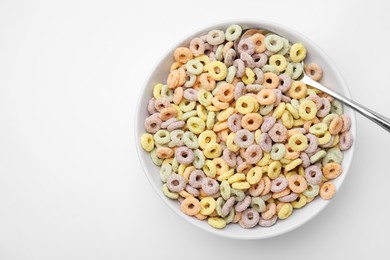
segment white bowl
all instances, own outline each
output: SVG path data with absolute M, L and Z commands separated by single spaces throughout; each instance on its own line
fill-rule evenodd
M 165 82 L 171 65 L 173 61 L 173 55 L 174 49 L 180 46 L 188 46 L 191 39 L 197 36 L 201 36 L 213 29 L 218 29 L 225 30 L 230 24 L 238 24 L 246 28 L 263 28 L 287 38 L 291 42 L 302 42 L 308 50 L 308 54 L 305 60 L 306 63 L 315 62 L 321 65 L 324 71 L 324 74 L 321 82 L 327 86 L 348 97 L 350 97 L 349 91 L 341 75 L 333 63 L 325 53 L 307 37 L 286 26 L 277 24 L 273 22 L 258 20 L 253 21 L 241 20 L 236 20 L 213 25 L 199 31 L 193 32 L 185 39 L 172 47 L 157 64 L 148 77 L 139 97 L 136 114 L 135 130 L 138 155 L 147 177 L 154 189 L 163 201 L 175 212 L 190 223 L 204 230 L 214 234 L 226 237 L 238 239 L 259 239 L 271 237 L 283 234 L 299 227 L 314 217 L 324 209 L 331 202 L 320 198 L 317 198 L 311 203 L 299 210 L 294 210 L 293 214 L 287 219 L 282 221 L 280 219 L 274 226 L 266 228 L 260 227 L 256 227 L 252 229 L 244 229 L 236 224 L 229 224 L 225 229 L 219 230 L 213 228 L 208 225 L 206 221 L 201 221 L 193 217 L 189 217 L 180 211 L 179 204 L 177 200 L 168 199 L 162 192 L 162 183 L 159 176 L 159 167 L 154 165 L 148 153 L 144 151 L 140 145 L 140 137 L 145 132 L 144 127 L 144 120 L 148 116 L 147 107 L 148 102 L 152 95 L 152 89 L 155 84 Z M 347 175 L 353 155 L 355 146 L 353 145 L 349 150 L 344 153 L 344 159 L 342 163 L 343 173 L 333 182 L 338 191 Z M 352 125 L 351 132 L 356 140 L 356 122 L 354 112 L 349 108 L 344 106 L 345 113 L 351 117 Z

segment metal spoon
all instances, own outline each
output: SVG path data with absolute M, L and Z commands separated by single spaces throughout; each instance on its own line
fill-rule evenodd
M 389 132 L 390 132 L 390 119 L 373 111 L 354 101 L 326 87 L 320 83 L 311 79 L 303 70 L 302 74 L 299 80 L 306 84 L 318 89 L 330 95 L 343 103 L 358 112 L 362 115 L 374 122 Z M 264 35 L 268 33 L 277 34 L 270 31 L 265 30 L 261 30 Z M 252 29 L 243 30 L 243 34 L 247 31 Z M 302 62 L 303 68 L 305 64 L 302 60 Z M 258 30 L 257 28 L 252 30 Z

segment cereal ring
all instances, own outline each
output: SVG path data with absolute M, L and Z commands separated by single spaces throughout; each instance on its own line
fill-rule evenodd
M 277 222 L 278 218 L 278 217 L 279 216 L 275 215 L 273 216 L 269 219 L 260 218 L 259 222 L 259 226 L 264 227 L 268 227 L 272 226 Z
M 205 44 L 203 40 L 202 39 L 197 37 L 191 40 L 189 49 L 190 49 L 194 56 L 200 56 L 204 54 L 205 50 Z
M 214 159 L 215 158 L 219 157 L 222 153 L 222 148 L 220 144 L 214 143 L 208 143 L 203 150 L 203 152 L 206 158 Z
M 249 131 L 253 131 L 259 128 L 262 123 L 262 117 L 260 114 L 256 113 L 249 113 L 251 114 L 247 114 L 242 117 L 241 124 L 243 128 L 248 130 Z
M 276 122 L 276 121 L 275 117 L 271 116 L 266 116 L 268 117 L 265 117 L 263 122 L 261 126 L 261 131 L 264 133 L 268 132 L 273 126 Z
M 204 166 L 205 162 L 205 158 L 202 151 L 198 149 L 197 149 L 195 150 L 194 151 L 194 157 L 193 166 L 198 169 L 200 169 Z
M 197 199 L 193 197 L 188 197 L 183 200 L 180 207 L 182 212 L 190 216 L 193 216 L 199 213 L 201 209 L 201 205 L 198 199 Z
M 226 217 L 230 212 L 233 208 L 235 202 L 235 198 L 231 197 L 224 203 L 223 207 L 222 205 L 221 214 L 222 212 L 221 217 Z
M 158 116 L 152 115 L 145 119 L 144 125 L 146 132 L 153 134 L 160 130 L 160 128 L 162 123 L 161 119 Z
M 307 51 L 303 44 L 301 43 L 296 43 L 292 45 L 290 49 L 290 57 L 292 61 L 296 63 L 300 62 L 306 57 Z
M 165 97 L 161 97 L 161 98 L 156 99 L 154 103 L 155 109 L 159 112 L 160 112 L 165 108 L 166 108 L 170 107 L 170 103 L 169 99 Z
M 256 96 L 256 98 L 260 105 L 269 105 L 275 102 L 276 100 L 276 96 L 274 91 L 270 89 L 261 89 Z
M 242 190 L 238 190 L 233 188 L 231 190 L 231 195 L 236 198 L 234 199 L 238 202 L 244 200 L 245 196 L 245 194 Z
M 181 63 L 184 64 L 193 58 L 193 55 L 190 49 L 185 47 L 178 47 L 174 52 L 174 58 L 176 61 Z
M 265 41 L 264 43 L 265 37 L 263 34 L 257 33 L 255 34 L 253 34 L 250 38 L 254 44 L 255 46 L 255 53 L 261 53 L 265 51 L 266 50 Z
M 245 67 L 251 68 L 251 69 L 255 68 L 257 64 L 256 63 L 253 57 L 249 54 L 245 52 L 242 52 L 240 55 L 240 59 L 245 62 L 244 63 Z
M 231 25 L 226 29 L 225 36 L 227 41 L 234 41 L 238 39 L 241 35 L 242 31 L 242 28 L 238 25 Z
M 328 179 L 334 179 L 338 177 L 342 172 L 343 171 L 341 165 L 337 163 L 333 162 L 332 162 L 323 166 L 322 171 L 323 171 L 323 175 Z
M 203 171 L 199 170 L 195 170 L 193 171 L 192 171 L 189 177 L 189 184 L 194 188 L 201 188 L 202 186 L 202 180 L 206 177 Z
M 184 143 L 188 148 L 193 149 L 197 149 L 199 147 L 198 140 L 197 136 L 194 133 L 187 131 L 183 134 L 183 138 L 182 139 Z
M 214 90 L 216 85 L 216 80 L 209 74 L 211 73 L 202 73 L 199 77 L 199 81 L 201 85 L 205 90 L 210 91 Z
M 233 62 L 233 66 L 237 68 L 236 76 L 241 78 L 244 74 L 245 70 L 245 66 L 243 61 L 239 59 L 237 59 Z
M 186 184 L 185 180 L 184 180 L 183 176 L 182 176 L 178 174 L 173 174 L 169 175 L 166 182 L 167 184 L 168 189 L 173 192 L 179 192 L 185 188 Z
M 227 224 L 225 220 L 223 218 L 215 217 L 209 217 L 208 220 L 208 224 L 212 227 L 218 229 L 223 229 L 226 225 Z
M 272 179 L 271 186 L 271 191 L 274 192 L 280 192 L 284 190 L 288 185 L 288 180 L 283 176 L 281 176 L 277 178 L 273 180 Z
M 331 113 L 335 113 L 335 114 L 339 115 L 343 114 L 343 107 L 341 102 L 337 100 L 333 100 L 331 103 Z
M 262 150 L 264 150 L 266 152 L 270 152 L 272 147 L 272 141 L 270 137 L 267 133 L 262 133 L 260 136 L 260 142 L 259 144 Z
M 154 143 L 153 136 L 151 134 L 145 133 L 141 136 L 141 145 L 142 147 L 145 151 L 150 152 L 154 147 Z
M 279 84 L 279 80 L 278 75 L 274 74 L 276 73 L 269 72 L 265 72 L 264 75 L 263 84 L 266 88 L 273 89 L 277 88 Z
M 231 194 L 231 188 L 229 182 L 226 180 L 225 180 L 221 182 L 220 187 L 220 192 L 222 197 L 226 200 L 230 198 Z
M 167 107 L 167 108 L 162 109 L 160 113 L 160 119 L 163 121 L 165 121 L 171 118 L 173 118 L 177 116 L 177 110 L 175 108 L 171 107 Z
M 322 199 L 328 200 L 332 198 L 334 195 L 336 191 L 336 188 L 334 184 L 330 182 L 325 182 L 321 187 L 319 193 Z
M 342 115 L 340 116 L 343 121 L 343 126 L 341 130 L 342 134 L 343 133 L 350 130 L 351 124 L 351 120 L 349 116 L 345 115 Z
M 273 66 L 280 72 L 284 71 L 285 70 L 287 66 L 287 62 L 286 58 L 283 55 L 277 54 L 270 56 L 269 60 L 269 64 Z
M 306 66 L 305 67 L 305 73 L 312 79 L 316 81 L 318 81 L 322 78 L 323 72 L 322 68 L 317 64 L 315 63 L 310 63 Z
M 292 213 L 293 209 L 292 205 L 290 203 L 286 203 L 282 205 L 277 214 L 278 217 L 283 220 L 284 219 L 288 218 Z
M 302 194 L 307 197 L 309 198 L 313 198 L 317 196 L 319 192 L 320 188 L 319 185 L 313 185 L 309 184 L 307 188 Z
M 227 72 L 227 68 L 225 64 L 219 61 L 212 61 L 214 62 L 210 62 L 206 67 L 207 67 L 207 70 L 212 79 L 217 80 L 215 81 L 220 81 L 226 78 Z
M 254 135 L 249 131 L 245 129 L 240 129 L 242 130 L 237 131 L 234 137 L 234 143 L 238 146 L 242 148 L 247 148 L 254 143 Z
M 322 180 L 323 175 L 321 169 L 316 165 L 311 165 L 305 169 L 305 177 L 307 181 L 308 184 L 314 185 L 319 184 Z
M 268 131 L 269 136 L 271 137 L 272 141 L 277 142 L 284 142 L 287 138 L 287 128 L 283 125 L 279 123 L 275 123 L 272 128 Z
M 266 208 L 265 203 L 263 199 L 259 197 L 252 197 L 251 200 L 251 208 L 255 210 L 260 213 L 265 211 Z
M 302 102 L 299 107 L 299 116 L 305 120 L 313 120 L 317 113 L 317 108 L 314 102 L 309 100 L 306 100 Z
M 178 147 L 175 152 L 175 159 L 181 164 L 187 165 L 193 162 L 194 158 L 194 154 L 192 150 L 187 147 L 183 146 L 182 147 Z
M 210 215 L 216 208 L 216 202 L 214 198 L 210 197 L 205 197 L 200 200 L 201 209 L 200 210 L 200 214 L 205 215 Z
M 343 125 L 343 121 L 341 117 L 337 117 L 332 120 L 329 126 L 329 131 L 331 135 L 337 135 L 342 129 Z
M 205 128 L 205 122 L 201 119 L 197 117 L 192 117 L 187 120 L 187 128 L 192 132 L 195 134 L 199 134 L 203 132 Z
M 255 79 L 255 75 L 252 69 L 248 67 L 246 67 L 244 71 L 244 74 L 241 79 L 243 83 L 244 82 L 247 86 L 248 85 L 253 83 Z
M 343 150 L 347 150 L 352 146 L 353 142 L 353 138 L 350 132 L 349 131 L 345 131 L 347 132 L 343 132 L 340 136 L 339 143 L 340 150 L 345 151 Z
M 213 45 L 217 45 L 223 43 L 225 40 L 225 33 L 223 31 L 219 30 L 212 30 L 207 34 L 207 38 L 206 40 L 209 44 Z
M 284 73 L 285 74 L 281 74 L 278 76 L 279 80 L 279 84 L 277 88 L 283 93 L 285 93 L 289 91 L 292 81 L 291 82 L 291 77 Z
M 292 98 L 296 99 L 300 99 L 305 97 L 307 92 L 307 88 L 306 84 L 301 81 L 294 81 L 291 85 L 289 90 L 288 91 L 289 96 Z
M 290 137 L 288 141 L 289 146 L 295 151 L 301 152 L 308 148 L 308 141 L 307 137 L 300 133 L 299 134 L 295 134 Z
M 239 222 L 239 223 L 241 227 L 246 229 L 248 228 L 252 228 L 257 225 L 260 219 L 260 217 L 259 212 L 251 208 L 250 208 L 248 209 L 247 209 L 242 212 L 241 219 Z
M 262 151 L 259 145 L 255 144 L 251 144 L 246 150 L 243 157 L 244 157 L 247 163 L 252 164 L 256 164 L 262 157 Z
M 317 114 L 318 117 L 324 117 L 328 115 L 331 109 L 331 105 L 329 100 L 325 98 L 321 98 L 321 102 L 322 104 L 320 108 L 318 109 Z
M 233 99 L 234 95 L 234 87 L 232 84 L 226 83 L 227 84 L 223 84 L 218 87 L 217 96 L 218 100 L 222 102 L 229 102 Z
M 220 188 L 219 189 L 219 184 L 215 179 L 208 177 L 206 177 L 202 179 L 202 186 L 201 186 L 203 191 L 208 195 L 210 195 L 214 194 L 218 192 Z
M 289 178 L 288 179 L 289 184 L 288 186 L 291 190 L 292 191 L 296 193 L 300 193 L 307 189 L 307 182 L 305 178 L 299 175 L 293 175 Z
M 279 143 L 275 143 L 272 147 L 270 153 L 272 159 L 276 161 L 282 159 L 284 157 L 285 153 L 285 146 L 283 144 Z
M 318 150 L 314 155 L 310 156 L 310 161 L 313 165 L 315 163 L 326 156 L 327 155 L 326 151 L 322 150 Z
M 255 51 L 255 47 L 256 49 L 254 42 L 249 38 L 245 39 L 241 39 L 238 43 L 237 50 L 239 54 L 245 53 L 249 55 L 252 55 Z
M 266 36 L 264 40 L 264 42 L 266 49 L 272 52 L 276 52 L 280 51 L 283 47 L 284 42 L 283 44 L 282 38 L 274 34 L 269 34 L 271 35 Z

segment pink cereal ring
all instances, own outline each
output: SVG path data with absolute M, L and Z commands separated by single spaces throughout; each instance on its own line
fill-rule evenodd
M 242 130 L 237 131 L 235 135 L 233 140 L 235 144 L 241 148 L 247 148 L 254 143 L 254 134 L 249 131 L 245 129 L 240 129 Z
M 297 199 L 300 196 L 296 193 L 291 193 L 289 194 L 279 198 L 277 199 L 281 202 L 291 202 Z
M 222 213 L 221 217 L 225 217 L 229 214 L 235 203 L 235 197 L 230 197 L 224 204 L 221 211 Z
M 162 129 L 166 129 L 169 125 L 177 121 L 177 119 L 175 118 L 171 118 L 167 120 L 163 122 L 162 121 L 161 127 Z
M 238 82 L 235 87 L 234 90 L 234 99 L 237 100 L 237 99 L 245 94 L 245 86 L 243 82 Z
M 282 93 L 286 93 L 290 88 L 292 82 L 291 77 L 286 74 L 281 74 L 277 77 L 279 78 L 279 82 L 278 89 L 281 90 Z
M 148 110 L 149 114 L 153 114 L 157 112 L 158 112 L 155 107 L 155 98 L 151 98 L 148 103 Z
M 236 114 L 232 114 L 228 119 L 228 127 L 232 132 L 236 132 L 242 129 L 242 125 L 241 123 L 242 119 L 242 115 Z
M 157 132 L 160 128 L 162 123 L 162 120 L 157 116 L 155 116 L 155 113 L 147 118 L 146 119 L 144 123 L 145 130 L 149 133 L 153 133 L 153 134 Z
M 316 136 L 312 134 L 306 134 L 305 136 L 307 137 L 308 141 L 308 146 L 305 150 L 304 152 L 310 154 L 310 153 L 314 153 L 317 150 L 318 146 L 318 140 Z
M 353 142 L 353 138 L 350 132 L 349 131 L 345 131 L 347 132 L 343 132 L 340 136 L 339 143 L 340 150 L 345 151 L 343 150 L 347 150 L 352 146 Z
M 323 72 L 322 68 L 317 64 L 315 63 L 311 63 L 306 66 L 305 67 L 305 72 L 309 77 L 315 81 L 319 81 L 322 78 Z
M 275 117 L 271 116 L 268 116 L 263 118 L 264 120 L 261 127 L 261 131 L 264 133 L 268 132 L 273 126 L 276 122 L 276 121 Z
M 237 162 L 236 158 L 236 154 L 228 149 L 226 149 L 228 148 L 224 149 L 223 154 L 222 156 L 225 161 L 229 167 L 235 167 Z
M 250 38 L 246 38 L 248 39 L 242 39 L 238 42 L 237 49 L 237 50 L 239 54 L 246 53 L 250 55 L 252 55 L 255 51 L 256 46 Z
M 271 191 L 275 193 L 283 191 L 288 185 L 288 180 L 283 176 L 281 176 L 271 181 Z
M 189 184 L 194 188 L 201 188 L 202 186 L 202 181 L 206 176 L 202 170 L 196 170 L 192 171 L 189 177 Z
M 255 63 L 256 64 L 254 64 L 256 68 L 261 68 L 267 63 L 268 59 L 267 55 L 266 55 L 263 53 L 257 53 L 259 54 L 254 54 L 252 57 L 252 58 Z
M 177 161 L 181 164 L 187 165 L 193 162 L 194 158 L 194 152 L 189 148 L 185 146 L 181 146 L 183 147 L 178 147 L 175 152 L 175 157 Z
M 256 64 L 254 60 L 251 55 L 245 52 L 243 52 L 240 54 L 240 58 L 243 62 L 244 60 L 245 67 L 248 67 L 252 69 L 255 68 Z
M 234 59 L 235 61 L 236 55 L 237 55 L 235 50 L 231 49 L 229 49 L 226 53 L 225 55 L 224 53 L 224 64 L 225 62 L 226 66 L 230 66 L 233 65 Z
M 170 106 L 170 102 L 168 98 L 163 97 L 161 98 L 156 99 L 154 103 L 155 103 L 155 107 L 157 111 L 162 112 L 160 111 L 164 109 L 165 108 L 171 107 Z
M 247 163 L 252 164 L 256 164 L 262 157 L 262 151 L 260 146 L 256 144 L 251 144 L 246 150 L 244 154 L 244 157 Z
M 244 228 L 252 228 L 255 226 L 259 223 L 260 217 L 259 212 L 252 208 L 249 208 L 242 212 L 241 220 L 239 222 L 240 226 Z
M 270 129 L 268 133 L 271 138 L 274 142 L 282 142 L 286 141 L 287 137 L 287 129 L 283 124 L 279 123 L 275 123 L 273 127 Z
M 236 212 L 242 212 L 247 209 L 250 205 L 251 201 L 251 196 L 246 196 L 243 201 L 237 202 L 237 203 L 235 207 Z
M 268 227 L 273 226 L 276 222 L 278 218 L 277 215 L 275 215 L 271 218 L 266 220 L 267 219 L 260 218 L 259 223 L 260 226 L 264 227 Z
M 309 95 L 306 99 L 313 101 L 316 104 L 317 110 L 321 108 L 323 104 L 322 102 L 322 98 L 317 95 Z
M 271 151 L 272 145 L 272 141 L 270 137 L 267 133 L 263 133 L 260 135 L 260 139 L 259 143 L 262 150 L 268 153 Z
M 170 175 L 169 175 L 166 182 L 169 190 L 173 192 L 178 192 L 182 191 L 185 187 L 186 183 L 184 177 L 178 174 L 172 174 Z
M 351 124 L 351 120 L 349 116 L 345 115 L 342 115 L 340 116 L 343 122 L 343 126 L 341 130 L 342 133 L 350 130 Z
M 208 177 L 206 177 L 202 179 L 202 190 L 208 195 L 210 195 L 218 193 L 219 189 L 219 184 L 215 179 Z
M 311 165 L 305 169 L 305 177 L 308 184 L 310 184 L 314 185 L 319 184 L 322 180 L 323 175 L 320 167 L 319 167 L 315 165 Z
M 317 112 L 317 116 L 320 117 L 324 117 L 329 114 L 331 107 L 330 101 L 326 98 L 321 98 L 322 105 L 321 106 L 318 110 Z
M 244 74 L 245 70 L 245 66 L 244 61 L 240 60 L 242 59 L 237 59 L 233 62 L 233 66 L 237 68 L 236 76 L 241 78 Z
M 197 101 L 198 99 L 198 91 L 192 88 L 187 88 L 189 89 L 184 90 L 183 97 L 188 100 L 193 101 Z
M 204 54 L 205 50 L 205 42 L 200 38 L 195 38 L 190 41 L 190 46 L 189 48 L 194 55 L 195 56 L 200 56 Z
M 200 194 L 199 190 L 195 188 L 190 185 L 187 184 L 185 188 L 185 190 L 189 193 L 194 196 L 199 196 Z
M 171 132 L 172 131 L 178 129 L 182 129 L 184 127 L 185 123 L 183 120 L 179 121 L 175 120 L 177 121 L 175 121 L 168 125 L 167 130 Z
M 302 159 L 302 166 L 305 168 L 309 166 L 310 166 L 311 163 L 309 157 L 305 152 L 301 152 L 299 157 Z

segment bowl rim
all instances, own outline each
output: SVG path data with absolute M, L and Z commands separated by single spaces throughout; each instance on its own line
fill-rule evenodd
M 284 229 L 277 230 L 271 234 L 262 234 L 247 236 L 239 236 L 217 230 L 207 225 L 199 225 L 194 223 L 190 217 L 182 213 L 179 208 L 168 202 L 168 198 L 165 198 L 160 194 L 162 185 L 157 187 L 148 173 L 146 163 L 140 154 L 144 151 L 139 141 L 141 135 L 138 131 L 140 125 L 141 107 L 142 100 L 148 86 L 147 84 L 153 74 L 158 68 L 159 64 L 163 63 L 171 51 L 195 35 L 199 35 L 202 31 L 225 27 L 234 24 L 242 25 L 243 24 L 257 24 L 266 27 L 275 27 L 290 31 L 293 34 L 311 45 L 315 47 L 316 51 L 320 53 L 326 61 L 327 64 L 334 68 L 334 75 L 339 81 L 341 87 L 345 92 L 344 96 L 351 99 L 350 90 L 339 70 L 329 56 L 313 41 L 298 31 L 283 24 L 274 21 L 261 19 L 240 19 L 224 20 L 214 23 L 210 23 L 194 29 L 191 33 L 186 34 L 177 41 L 172 43 L 166 51 L 161 54 L 159 58 L 155 60 L 154 64 L 148 73 L 139 91 L 136 106 L 136 112 L 134 128 L 135 133 L 134 135 L 138 159 L 141 163 L 144 174 L 158 196 L 170 209 L 193 226 L 198 227 L 203 230 L 220 237 L 243 240 L 253 240 L 264 239 L 278 236 L 289 232 L 298 228 L 313 219 L 329 205 L 333 200 L 337 199 L 337 196 L 329 200 L 325 200 L 316 212 L 306 219 Z M 343 171 L 344 177 L 338 185 L 338 191 L 342 187 L 349 172 L 352 161 L 354 159 L 355 141 L 349 151 L 351 159 L 344 164 L 346 170 Z M 352 108 L 349 115 L 350 116 L 352 125 L 351 132 L 355 140 L 357 139 L 356 114 Z

